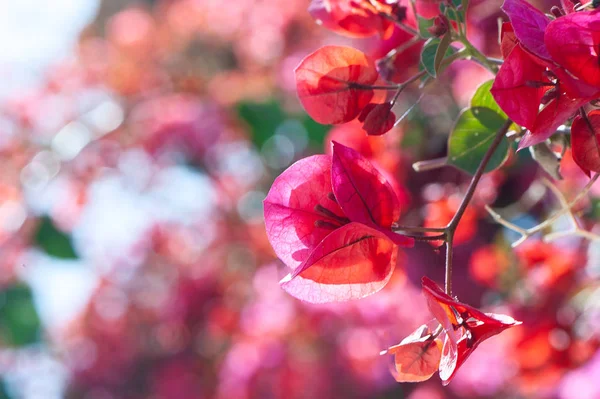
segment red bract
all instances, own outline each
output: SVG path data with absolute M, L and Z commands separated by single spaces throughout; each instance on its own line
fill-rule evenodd
M 511 27 L 505 26 L 502 30 L 508 33 L 513 28 L 518 44 L 513 46 L 511 38 L 507 37 L 503 50 L 505 62 L 500 69 L 491 91 L 497 102 L 511 119 L 529 130 L 520 142 L 520 149 L 544 141 L 553 134 L 560 125 L 573 116 L 577 109 L 600 95 L 600 70 L 598 50 L 600 43 L 600 30 L 597 11 L 575 13 L 552 20 L 523 0 L 506 0 L 503 6 L 512 23 Z M 540 105 L 544 105 L 543 109 L 539 112 Z
M 501 27 L 501 54 L 505 60 L 514 48 L 519 43 L 514 32 L 511 22 L 504 22 Z
M 553 59 L 562 66 L 575 77 L 586 83 L 600 89 L 600 10 L 573 13 L 557 19 L 551 22 L 546 29 L 544 37 L 544 43 Z
M 571 129 L 571 139 L 572 155 L 574 160 L 581 169 L 589 175 L 589 171 L 600 172 L 600 110 L 594 110 L 588 114 L 586 119 L 578 115 L 574 120 Z
M 265 220 L 268 238 L 280 259 L 294 270 L 282 282 L 283 288 L 297 298 L 314 303 L 346 300 L 360 298 L 378 291 L 387 283 L 395 267 L 398 245 L 411 246 L 414 240 L 394 233 L 390 230 L 392 223 L 399 217 L 399 204 L 393 189 L 380 173 L 363 157 L 355 151 L 334 141 L 333 156 L 319 155 L 298 161 L 280 175 L 275 181 L 264 202 Z
M 491 91 L 498 104 L 510 117 L 513 121 L 520 125 L 527 127 L 533 127 L 538 114 L 540 102 L 547 87 L 540 84 L 550 84 L 550 80 L 544 77 L 545 67 L 533 61 L 530 55 L 518 45 L 513 48 L 496 77 L 493 85 Z
M 360 114 L 358 118 L 360 122 L 363 122 L 363 128 L 368 135 L 374 135 L 376 136 L 381 135 L 393 128 L 396 119 L 395 114 L 391 111 L 392 105 L 391 103 L 376 104 L 371 103 L 366 106 Z
M 522 323 L 508 316 L 482 312 L 475 308 L 460 302 L 446 294 L 440 287 L 427 277 L 423 277 L 422 282 L 423 290 L 429 309 L 444 329 L 446 333 L 439 370 L 443 385 L 449 384 L 458 369 L 465 361 L 481 342 L 511 327 Z
M 316 121 L 323 124 L 335 124 L 348 122 L 355 118 L 370 101 L 373 97 L 374 93 L 370 86 L 374 84 L 379 76 L 372 61 L 361 51 L 349 47 L 335 46 L 324 46 L 305 58 L 296 69 L 297 92 L 301 102 L 308 114 Z
M 386 4 L 376 2 L 349 0 L 313 0 L 310 5 L 308 10 L 312 17 L 319 23 L 330 30 L 345 36 L 358 38 L 367 37 L 378 34 L 383 38 L 388 38 L 392 33 L 394 26 L 393 22 L 381 14 L 392 11 L 390 6 Z

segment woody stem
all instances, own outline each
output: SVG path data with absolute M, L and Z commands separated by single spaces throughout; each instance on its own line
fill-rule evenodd
M 452 291 L 452 271 L 453 249 L 453 244 L 454 234 L 462 217 L 464 214 L 474 194 L 477 186 L 492 156 L 506 134 L 512 122 L 509 118 L 497 132 L 494 139 L 484 156 L 470 182 L 465 195 L 452 219 L 445 228 L 446 242 L 445 282 L 445 292 L 450 296 Z

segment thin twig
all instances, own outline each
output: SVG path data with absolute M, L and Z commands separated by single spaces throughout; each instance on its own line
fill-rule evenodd
M 486 206 L 486 209 L 495 221 L 509 229 L 518 233 L 522 236 L 510 245 L 514 248 L 519 245 L 533 235 L 542 231 L 550 226 L 562 216 L 567 214 L 574 228 L 565 231 L 549 233 L 544 236 L 544 241 L 550 241 L 561 237 L 572 236 L 578 236 L 592 240 L 599 240 L 600 236 L 580 228 L 579 223 L 572 211 L 572 209 L 589 191 L 593 185 L 600 177 L 600 173 L 596 173 L 572 201 L 568 202 L 560 190 L 550 181 L 546 179 L 543 180 L 544 185 L 550 189 L 557 198 L 561 204 L 561 208 L 545 220 L 532 228 L 524 229 L 509 222 L 491 208 Z
M 444 234 L 437 234 L 439 235 L 431 236 L 408 236 L 414 239 L 416 241 L 442 241 L 446 239 L 446 235 Z
M 443 157 L 439 158 L 434 159 L 415 162 L 412 166 L 414 171 L 418 172 L 422 172 L 437 169 L 448 165 L 447 161 L 447 157 Z
M 392 225 L 392 230 L 395 231 L 402 231 L 412 233 L 419 233 L 438 232 L 440 233 L 445 231 L 445 228 L 430 227 L 406 226 L 396 225 Z

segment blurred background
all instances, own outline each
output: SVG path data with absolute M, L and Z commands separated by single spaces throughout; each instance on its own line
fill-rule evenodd
M 393 359 L 378 354 L 431 319 L 419 289 L 423 274 L 442 282 L 443 251 L 425 242 L 401 253 L 393 280 L 380 292 L 362 301 L 316 306 L 301 303 L 283 292 L 277 283 L 287 272 L 272 251 L 264 232 L 262 202 L 274 178 L 293 162 L 307 155 L 329 151 L 332 138 L 360 151 L 389 176 L 403 203 L 403 225 L 441 226 L 451 218 L 469 177 L 449 167 L 416 175 L 411 163 L 445 155 L 447 135 L 455 117 L 480 83 L 492 78 L 483 68 L 466 61 L 455 64 L 421 98 L 418 92 L 405 91 L 398 102 L 405 111 L 420 98 L 420 104 L 401 125 L 385 136 L 367 138 L 358 123 L 325 127 L 310 120 L 296 100 L 293 70 L 302 58 L 324 44 L 349 44 L 379 58 L 411 37 L 397 29 L 390 38 L 347 39 L 318 26 L 308 13 L 309 0 L 53 0 L 0 0 L 0 361 L 0 399 L 67 398 L 96 399 L 307 398 L 600 398 L 598 341 L 600 322 L 600 248 L 574 237 L 547 244 L 535 236 L 513 252 L 509 244 L 519 237 L 491 222 L 482 205 L 490 202 L 522 227 L 532 226 L 556 209 L 556 202 L 537 181 L 542 173 L 526 152 L 511 156 L 504 169 L 486 175 L 456 234 L 455 291 L 462 301 L 523 320 L 525 325 L 508 331 L 479 346 L 448 388 L 442 388 L 437 375 L 423 384 L 398 384 L 392 377 Z M 472 1 L 468 22 L 471 41 L 490 56 L 499 56 L 497 29 L 500 0 Z M 419 44 L 387 64 L 390 80 L 401 81 L 418 69 Z M 571 198 L 587 181 L 566 154 L 560 188 Z M 587 229 L 594 229 L 599 210 L 595 194 L 578 209 Z M 436 0 L 418 1 L 419 11 L 435 17 Z M 539 1 L 534 5 L 546 10 L 554 3 Z

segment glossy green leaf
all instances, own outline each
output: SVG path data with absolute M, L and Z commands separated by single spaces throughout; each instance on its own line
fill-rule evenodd
M 436 52 L 434 59 L 434 68 L 435 74 L 439 73 L 441 65 L 443 60 L 447 54 L 450 45 L 452 41 L 452 34 L 449 30 L 441 39 Z
M 504 113 L 495 100 L 490 92 L 493 82 L 493 79 L 485 82 L 480 85 L 477 89 L 471 100 L 471 107 L 473 108 L 477 107 L 488 108 L 496 112 L 505 119 L 508 119 L 508 116 Z
M 33 298 L 30 288 L 24 285 L 19 284 L 10 286 L 0 292 L 0 346 L 3 344 L 10 346 L 22 346 L 38 342 L 40 337 L 40 320 L 33 302 Z
M 476 107 L 466 109 L 461 112 L 450 135 L 448 143 L 448 164 L 455 166 L 471 174 L 474 174 L 490 145 L 494 139 L 498 130 L 502 127 L 506 119 L 502 117 L 494 111 L 487 108 Z M 502 165 L 509 153 L 509 145 L 508 140 L 504 138 L 494 153 L 485 170 L 487 172 L 495 169 Z
M 441 39 L 435 38 L 430 38 L 425 44 L 422 50 L 421 55 L 421 65 L 432 77 L 436 77 L 437 73 L 436 68 L 436 58 L 442 57 L 439 59 L 439 63 L 446 57 L 454 53 L 454 51 L 449 45 L 449 38 L 447 43 L 442 43 Z M 440 48 L 440 51 L 444 49 L 445 46 L 444 56 L 438 55 L 438 48 Z
M 38 228 L 34 237 L 34 243 L 41 249 L 51 256 L 64 259 L 77 259 L 78 257 L 74 250 L 70 235 L 58 230 L 49 217 L 45 216 L 41 218 Z

